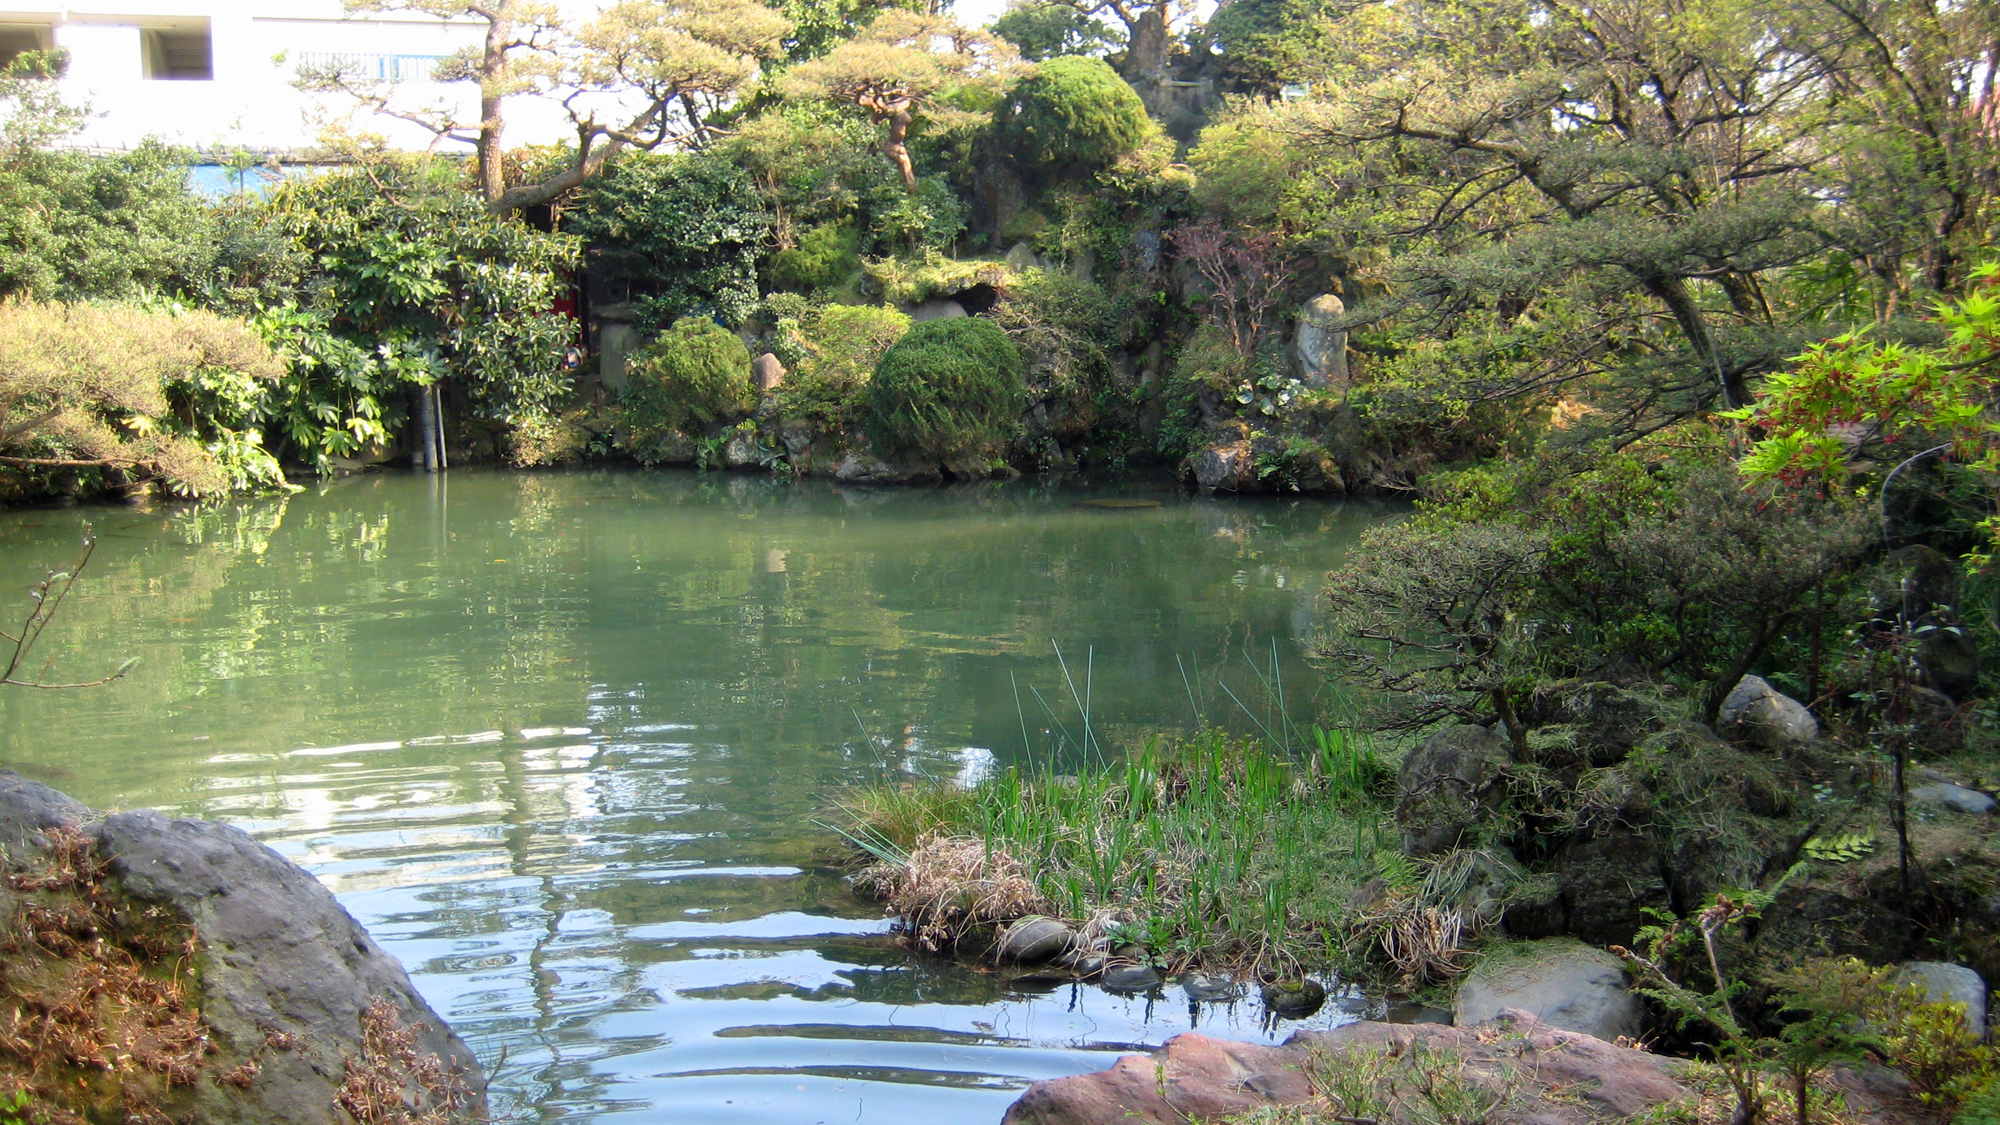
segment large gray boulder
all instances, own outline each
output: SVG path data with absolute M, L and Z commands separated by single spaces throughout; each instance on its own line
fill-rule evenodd
M 1998 805 L 1994 798 L 1982 792 L 1953 784 L 1939 783 L 1924 786 L 1911 790 L 1907 796 L 1910 807 L 1938 812 L 1980 816 L 1992 814 Z
M 0 892 L 0 915 L 11 917 L 28 902 L 53 897 L 99 902 L 114 926 L 135 925 L 170 954 L 209 1045 L 192 1075 L 140 1070 L 120 1080 L 145 1089 L 146 1103 L 167 1118 L 211 1125 L 348 1125 L 351 1110 L 399 1099 L 418 1115 L 439 1109 L 439 1120 L 475 1122 L 487 1115 L 480 1068 L 472 1052 L 416 992 L 405 972 L 312 876 L 234 827 L 214 822 L 170 819 L 150 809 L 102 816 L 48 788 L 0 770 L 0 840 L 10 841 L 7 865 L 22 876 Z M 44 873 L 79 869 L 66 848 L 88 854 L 86 876 L 52 883 Z M 62 1105 L 60 1093 L 36 1090 L 37 1104 Z M 191 944 L 193 956 L 182 961 L 179 948 Z
M 1964 1006 L 1967 1025 L 1976 1034 L 1984 1034 L 1987 1024 L 1987 986 L 1980 974 L 1969 967 L 1953 963 L 1926 961 L 1913 961 L 1901 965 L 1896 978 L 1898 984 L 1921 984 L 1927 1002 L 1960 1004 Z
M 1635 1040 L 1641 1032 L 1641 1006 L 1629 991 L 1621 961 L 1608 952 L 1565 938 L 1550 938 L 1503 949 L 1482 959 L 1461 981 L 1453 1004 L 1454 1024 L 1463 1027 L 1492 1021 L 1506 1009 L 1521 1009 L 1550 1026 L 1614 1042 L 1621 1036 Z
M 1240 440 L 1211 446 L 1200 451 L 1190 459 L 1189 466 L 1199 486 L 1206 491 L 1237 491 L 1253 485 L 1257 478 L 1254 455 L 1248 442 Z
M 1506 740 L 1487 727 L 1463 725 L 1440 730 L 1408 754 L 1399 771 L 1394 816 L 1401 831 L 1404 851 L 1413 856 L 1431 855 L 1454 848 L 1473 827 L 1483 812 L 1498 799 L 1501 776 L 1511 760 Z
M 1727 737 L 1748 742 L 1769 750 L 1781 750 L 1815 741 L 1819 734 L 1818 722 L 1804 705 L 1778 692 L 1765 680 L 1756 676 L 1744 676 L 1727 696 L 1718 713 L 1717 729 Z

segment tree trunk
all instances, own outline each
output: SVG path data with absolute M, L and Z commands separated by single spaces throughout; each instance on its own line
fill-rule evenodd
M 486 31 L 483 56 L 478 70 L 480 93 L 480 118 L 477 151 L 478 170 L 482 195 L 489 205 L 497 203 L 505 193 L 503 89 L 507 48 L 512 35 L 512 4 L 510 0 L 495 6 Z
M 917 186 L 917 180 L 912 159 L 906 145 L 907 135 L 913 118 L 908 110 L 897 110 L 888 119 L 888 133 L 881 146 L 884 153 L 896 167 L 907 191 L 914 192 Z

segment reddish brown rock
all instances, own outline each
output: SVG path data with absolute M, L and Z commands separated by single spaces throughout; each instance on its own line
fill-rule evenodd
M 1673 1077 L 1673 1062 L 1646 1052 L 1551 1027 L 1518 1010 L 1507 1010 L 1491 1023 L 1468 1028 L 1429 1024 L 1356 1023 L 1327 1033 L 1299 1033 L 1279 1048 L 1227 1042 L 1191 1033 L 1174 1038 L 1153 1056 L 1126 1056 L 1105 1072 L 1037 1082 L 1009 1109 L 1004 1125 L 1183 1125 L 1192 1118 L 1206 1120 L 1267 1106 L 1304 1104 L 1314 1096 L 1302 1068 L 1314 1049 L 1335 1053 L 1376 1048 L 1401 1057 L 1416 1043 L 1478 1062 L 1497 1063 L 1519 1076 L 1521 1094 L 1494 1118 L 1548 1125 L 1586 1125 L 1608 1114 L 1626 1116 L 1688 1093 Z M 1540 1096 L 1550 1090 L 1566 1091 L 1562 1100 Z
M 1294 1040 L 1279 1048 L 1218 1040 L 1190 1032 L 1170 1039 L 1157 1054 L 1125 1056 L 1106 1071 L 1037 1082 L 1009 1109 L 1002 1125 L 1097 1125 L 1153 1123 L 1183 1125 L 1190 1119 L 1212 1119 L 1265 1106 L 1298 1104 L 1310 1097 L 1310 1088 L 1298 1065 L 1304 1053 Z

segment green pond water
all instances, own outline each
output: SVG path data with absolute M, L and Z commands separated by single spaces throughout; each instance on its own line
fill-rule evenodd
M 1188 1029 L 1261 1041 L 1298 1028 L 1265 1020 L 1253 1002 L 1194 1006 L 1172 984 L 1151 996 L 1008 984 L 997 975 L 904 953 L 881 915 L 824 866 L 830 834 L 814 825 L 843 787 L 888 776 L 950 776 L 972 785 L 999 767 L 1062 760 L 1081 719 L 1051 645 L 1058 643 L 1101 739 L 1114 746 L 1191 724 L 1194 708 L 1249 727 L 1224 684 L 1262 721 L 1275 722 L 1274 652 L 1290 714 L 1311 716 L 1317 680 L 1302 660 L 1324 574 L 1385 509 L 1318 502 L 1208 501 L 1165 491 L 1027 485 L 879 492 L 738 476 L 621 472 L 453 473 L 442 479 L 396 473 L 350 479 L 315 492 L 194 510 L 81 509 L 0 513 L 0 588 L 21 589 L 74 555 L 84 519 L 100 536 L 95 557 L 42 647 L 54 678 L 87 679 L 139 657 L 125 680 L 77 692 L 0 689 L 0 762 L 102 808 L 149 807 L 234 822 L 316 874 L 395 956 L 489 1066 L 499 1120 L 735 1122 L 994 1122 L 1030 1080 L 1103 1068 L 1118 1054 Z M 1308 1022 L 1321 1026 L 1354 1018 L 1360 1000 L 1343 996 Z

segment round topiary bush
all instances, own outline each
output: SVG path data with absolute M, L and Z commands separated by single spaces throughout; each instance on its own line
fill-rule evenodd
M 1002 143 L 1023 160 L 1047 169 L 1070 165 L 1107 165 L 1141 147 L 1159 133 L 1134 89 L 1101 59 L 1078 56 L 1061 56 L 1040 64 L 1033 73 L 1014 85 L 995 120 Z
M 628 368 L 630 382 L 621 400 L 623 418 L 635 453 L 656 445 L 678 433 L 690 433 L 719 419 L 748 411 L 755 402 L 749 350 L 735 334 L 705 318 L 686 317 L 630 358 Z
M 974 317 L 930 321 L 916 324 L 884 353 L 868 386 L 867 423 L 877 448 L 892 455 L 923 457 L 940 462 L 995 457 L 1019 428 L 1026 392 L 1021 354 L 1007 334 L 991 321 Z

